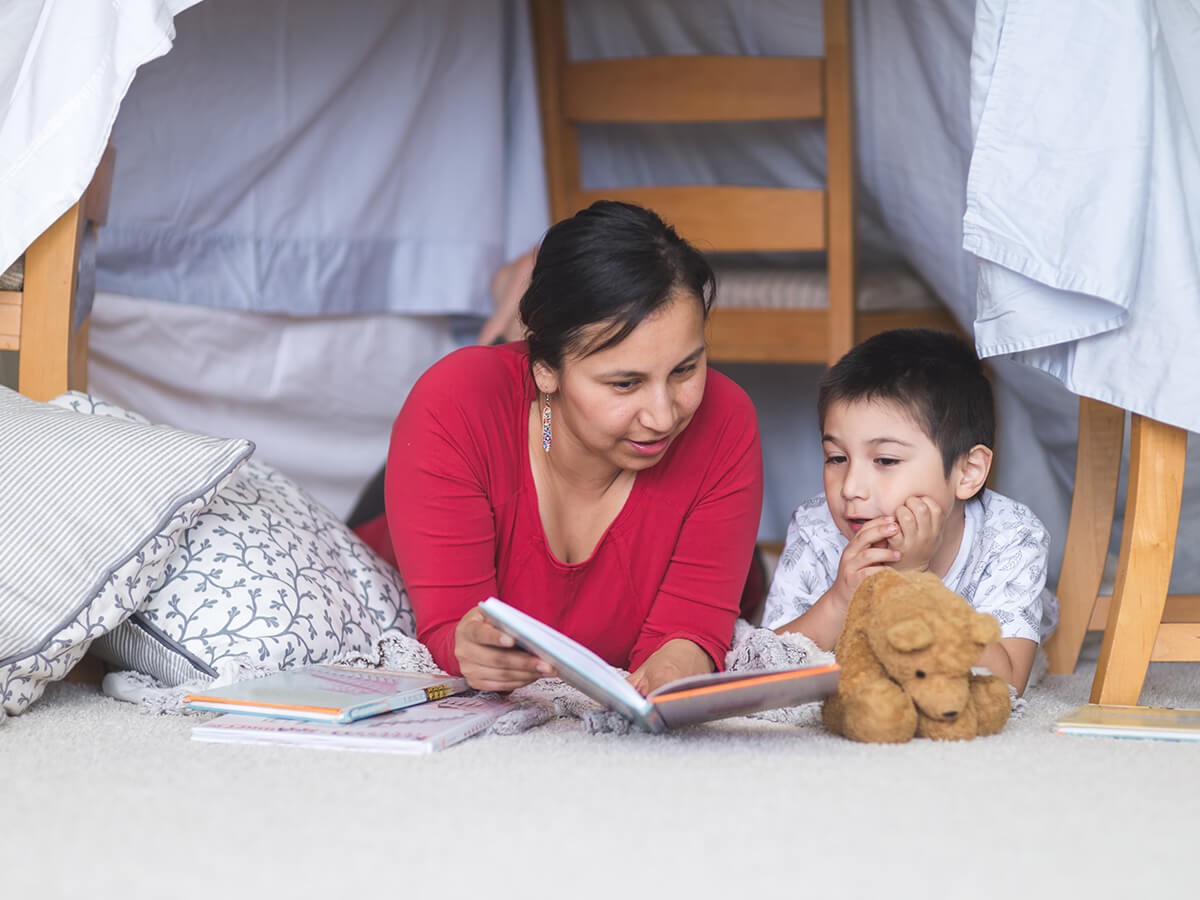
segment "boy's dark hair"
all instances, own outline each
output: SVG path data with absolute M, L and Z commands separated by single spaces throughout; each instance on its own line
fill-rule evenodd
M 823 431 L 827 411 L 833 404 L 866 401 L 889 401 L 905 409 L 941 452 L 947 477 L 954 463 L 977 444 L 993 448 L 995 429 L 994 401 L 991 387 L 973 347 L 951 333 L 929 329 L 896 329 L 878 334 L 853 347 L 820 380 L 818 394 L 818 420 Z
M 520 317 L 527 330 L 530 364 L 541 361 L 559 370 L 566 356 L 578 350 L 585 327 L 607 321 L 613 325 L 583 350 L 587 355 L 620 343 L 639 323 L 665 304 L 682 288 L 697 298 L 707 316 L 715 291 L 715 277 L 705 257 L 652 211 L 636 205 L 613 201 L 599 201 L 550 227 L 537 251 L 530 285 L 519 304 Z

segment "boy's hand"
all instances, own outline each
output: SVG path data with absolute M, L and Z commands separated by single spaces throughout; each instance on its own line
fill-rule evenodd
M 834 594 L 843 613 L 848 608 L 851 597 L 863 579 L 887 566 L 896 564 L 901 558 L 901 552 L 889 545 L 890 541 L 898 537 L 900 533 L 896 520 L 892 517 L 882 516 L 867 522 L 853 537 L 843 552 L 839 565 L 837 578 L 830 593 Z
M 909 497 L 894 513 L 899 530 L 888 539 L 888 545 L 898 552 L 898 561 L 893 564 L 893 568 L 902 571 L 918 570 L 923 571 L 927 570 L 941 537 L 946 514 L 932 499 L 922 496 Z

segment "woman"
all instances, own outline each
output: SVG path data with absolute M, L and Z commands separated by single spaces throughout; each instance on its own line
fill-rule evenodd
M 604 200 L 555 225 L 545 234 L 520 311 L 527 342 L 459 350 L 434 365 L 414 386 L 395 424 L 386 469 L 386 537 L 368 526 L 361 533 L 394 562 L 405 580 L 416 615 L 419 636 L 442 668 L 461 673 L 475 689 L 509 691 L 553 671 L 485 621 L 476 604 L 493 594 L 583 643 L 611 664 L 632 670 L 630 682 L 644 693 L 672 679 L 719 669 L 728 648 L 752 554 L 762 503 L 762 460 L 755 414 L 748 397 L 724 376 L 706 369 L 704 325 L 715 284 L 708 262 L 650 210 Z

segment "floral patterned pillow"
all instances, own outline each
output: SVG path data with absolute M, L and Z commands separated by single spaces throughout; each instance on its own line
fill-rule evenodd
M 279 470 L 252 458 L 220 491 L 186 531 L 168 562 L 161 580 L 138 611 L 120 627 L 97 642 L 93 652 L 118 667 L 144 672 L 168 686 L 215 677 L 224 663 L 242 661 L 259 668 L 274 669 L 325 661 L 342 652 L 370 650 L 379 638 L 393 634 L 414 635 L 413 613 L 398 572 L 375 554 L 334 515 Z M 122 409 L 72 393 L 52 401 L 104 415 L 130 415 Z
M 30 400 L 6 388 L 0 388 L 0 635 L 0 717 L 21 712 L 41 694 L 47 683 L 64 677 L 97 639 L 117 628 L 144 603 L 179 548 L 184 533 L 254 449 L 250 441 L 215 438 L 132 420 L 101 419 Z

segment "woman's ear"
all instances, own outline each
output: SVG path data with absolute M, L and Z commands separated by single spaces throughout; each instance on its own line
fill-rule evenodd
M 957 474 L 957 480 L 955 493 L 958 499 L 965 500 L 974 496 L 985 484 L 989 475 L 993 457 L 993 453 L 991 449 L 981 444 L 976 444 L 964 455 L 956 466 Z
M 558 388 L 558 372 L 543 360 L 533 363 L 533 373 L 536 386 L 541 393 L 548 395 L 554 394 Z

